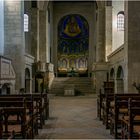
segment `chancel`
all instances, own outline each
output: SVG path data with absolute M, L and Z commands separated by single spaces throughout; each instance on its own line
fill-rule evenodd
M 42 139 L 89 139 L 105 139 L 118 138 L 127 139 L 140 138 L 140 78 L 140 1 L 122 0 L 118 1 L 110 0 L 105 0 L 71 1 L 65 0 L 61 1 L 57 0 L 0 0 L 0 139 Z M 100 121 L 104 121 L 102 125 Z M 109 128 L 110 134 L 107 132 Z

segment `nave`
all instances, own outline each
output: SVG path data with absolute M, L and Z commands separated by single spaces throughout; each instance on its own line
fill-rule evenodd
M 47 119 L 45 126 L 39 131 L 39 135 L 37 135 L 36 139 L 100 139 L 109 139 L 113 138 L 110 134 L 109 132 L 102 123 L 97 117 L 97 104 L 96 95 L 88 96 L 68 97 L 60 97 L 56 96 L 50 98 L 50 117 L 48 121 Z

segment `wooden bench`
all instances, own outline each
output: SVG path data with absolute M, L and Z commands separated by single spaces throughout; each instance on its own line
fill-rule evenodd
M 105 99 L 107 95 L 111 95 L 112 94 L 113 96 L 114 92 L 114 82 L 112 81 L 108 81 L 108 77 L 106 82 L 105 80 L 103 83 L 103 89 L 101 89 L 104 91 L 100 91 L 102 90 L 100 89 L 99 94 L 97 100 L 97 116 L 101 121 L 103 118 L 103 123 L 107 125 L 109 125 L 104 122 L 106 122 L 104 118 L 106 115 L 105 114 L 107 113 L 103 112 L 104 111 L 105 111 L 106 104 L 103 104 L 103 101 L 107 100 Z M 108 128 L 108 126 L 105 127 Z M 106 113 L 104 114 L 102 113 Z
M 18 95 L 20 94 L 16 95 L 18 94 L 6 95 L 1 95 L 0 97 L 0 101 L 4 101 L 7 100 L 7 97 L 9 101 L 12 100 L 16 101 L 16 100 L 20 102 L 21 101 L 22 101 L 24 97 L 26 101 L 27 99 L 28 101 L 33 100 L 34 103 L 33 104 L 35 110 L 36 110 L 38 118 L 38 127 L 41 128 L 42 128 L 42 127 L 44 124 L 46 119 L 48 119 L 49 115 L 49 101 L 48 97 L 46 93 L 33 93 L 35 94 L 30 94 Z
M 111 114 L 110 116 L 110 109 L 112 108 L 111 103 L 114 99 L 114 94 L 106 94 L 104 99 L 103 100 L 102 105 L 103 113 L 102 117 L 103 115 L 103 123 L 106 127 L 107 130 L 109 127 Z
M 105 94 L 102 93 L 100 89 L 100 92 L 97 98 L 97 116 L 101 121 L 103 118 L 103 114 L 102 116 L 103 112 L 102 114 L 103 108 L 102 103 L 103 105 L 103 99 L 105 98 Z
M 1 108 L 2 112 L 1 110 L 1 114 L 2 120 L 1 118 L 2 130 L 2 139 L 8 138 L 12 136 L 11 134 L 14 134 L 13 138 L 14 137 L 19 139 L 23 138 L 21 139 L 29 138 L 33 138 L 32 125 L 32 121 L 33 123 L 32 118 L 33 120 L 32 116 L 28 116 L 26 113 L 26 108 L 24 107 L 5 107 Z M 20 120 L 17 120 L 17 116 L 20 116 Z
M 0 100 L 0 107 L 3 108 L 7 108 L 12 107 L 10 108 L 24 107 L 26 110 L 26 117 L 30 118 L 31 121 L 30 122 L 31 127 L 32 131 L 32 136 L 33 134 L 32 138 L 33 136 L 34 138 L 34 134 L 38 134 L 37 119 L 37 113 L 33 106 L 33 100 L 26 100 L 25 98 L 21 97 L 17 98 L 19 97 L 1 97 Z M 7 132 L 7 129 L 8 125 L 11 125 L 9 124 L 15 122 L 14 121 L 13 119 L 13 121 L 9 120 L 8 122 L 8 118 L 4 114 L 5 120 L 6 121 L 7 119 L 8 123 L 6 126 L 5 124 L 5 132 Z M 16 118 L 14 117 L 16 124 L 20 123 L 21 122 L 19 118 L 20 118 L 20 114 L 18 115 L 17 113 L 16 116 L 15 114 Z
M 98 95 L 97 102 L 97 117 L 101 120 L 103 120 L 103 124 L 107 127 L 105 128 L 109 128 L 110 113 L 111 103 L 114 99 L 114 94 L 105 94 L 100 91 L 100 94 Z
M 48 97 L 46 93 L 38 93 L 40 94 L 34 93 L 36 94 L 27 94 L 21 95 L 17 94 L 7 95 L 1 95 L 0 98 L 0 107 L 5 109 L 10 107 L 11 108 L 15 108 L 21 107 L 26 108 L 26 117 L 28 118 L 27 121 L 30 118 L 31 121 L 28 121 L 28 125 L 29 123 L 30 125 L 30 130 L 31 128 L 30 134 L 26 134 L 30 136 L 25 136 L 28 137 L 33 138 L 34 136 L 34 135 L 38 134 L 38 128 L 42 128 L 45 123 L 45 120 L 48 119 L 49 115 L 49 101 Z M 16 120 L 7 120 L 12 117 L 11 116 L 7 119 L 4 114 L 6 114 L 6 111 L 2 111 L 4 116 L 2 117 L 8 122 L 7 125 L 1 121 L 3 126 L 5 126 L 3 130 L 3 127 L 2 128 L 0 132 L 0 137 L 5 135 L 2 134 L 8 131 L 7 127 L 11 128 L 10 127 L 10 123 L 12 122 L 15 122 L 15 126 L 20 125 L 22 124 L 18 123 L 21 121 L 21 117 L 20 113 L 18 114 L 14 114 L 14 119 Z M 15 131 L 12 131 L 12 130 L 7 134 L 7 138 L 9 137 L 11 138 L 15 136 L 16 135 Z
M 123 116 L 121 120 L 122 121 L 122 125 L 121 138 L 124 139 L 139 139 L 140 137 L 140 100 L 135 100 L 131 98 L 129 98 L 128 105 L 128 114 Z
M 140 94 L 131 93 L 133 94 L 128 93 L 128 94 L 126 93 L 124 94 L 115 94 L 114 97 L 114 101 L 113 105 L 114 104 L 111 109 L 110 112 L 111 116 L 110 114 L 111 118 L 110 116 L 110 133 L 114 135 L 115 139 L 119 138 L 119 136 L 121 133 L 119 131 L 121 127 L 121 120 L 120 118 L 124 115 L 128 113 L 128 100 L 129 98 L 138 99 L 136 100 L 140 99 Z

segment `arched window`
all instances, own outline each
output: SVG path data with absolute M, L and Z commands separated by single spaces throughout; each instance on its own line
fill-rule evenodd
M 123 79 L 124 75 L 122 66 L 119 66 L 117 72 L 117 77 L 115 78 L 119 79 Z
M 27 14 L 24 14 L 24 32 L 28 32 L 29 31 L 28 27 L 29 23 L 29 18 Z
M 113 67 L 110 72 L 110 80 L 114 80 L 115 76 L 115 72 Z
M 124 31 L 124 13 L 125 12 L 121 11 L 117 14 L 117 30 L 120 31 Z

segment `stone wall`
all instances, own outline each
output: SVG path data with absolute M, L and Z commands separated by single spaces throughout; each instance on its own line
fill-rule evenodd
M 24 83 L 25 85 L 24 79 L 25 59 L 24 55 L 25 53 L 24 36 L 23 25 L 24 5 L 23 1 L 11 1 L 5 0 L 4 3 L 4 55 L 7 57 L 12 59 L 12 61 L 16 74 L 16 89 L 19 90 L 20 88 L 24 88 Z
M 133 82 L 140 83 L 140 49 L 140 25 L 139 27 L 140 19 L 140 15 L 139 17 L 140 9 L 140 2 L 138 1 L 126 1 L 125 4 L 125 11 L 126 15 L 125 19 L 126 24 L 125 37 L 125 42 L 126 46 L 125 51 L 125 60 L 127 65 L 126 68 L 127 77 L 126 81 L 128 81 L 125 83 L 128 88 L 128 92 L 137 92 L 135 88 L 132 86 Z
M 121 79 L 118 79 L 117 76 L 117 72 L 119 67 L 121 66 L 123 70 L 123 79 L 122 78 L 121 80 L 123 80 L 123 86 L 124 86 L 127 81 L 126 82 L 126 78 L 127 80 L 126 75 L 127 77 L 126 72 L 126 64 L 124 56 L 124 50 L 125 46 L 123 45 L 117 49 L 112 53 L 108 56 L 109 66 L 109 73 L 111 73 L 111 69 L 115 70 L 114 71 L 114 75 L 115 89 L 115 93 L 119 92 L 120 90 L 116 87 L 118 87 L 118 82 L 119 84 L 118 80 L 119 80 Z M 120 92 L 126 92 L 128 91 L 124 90 L 125 89 L 127 88 L 125 86 L 124 88 L 123 91 Z M 111 78 L 110 80 L 112 80 Z

